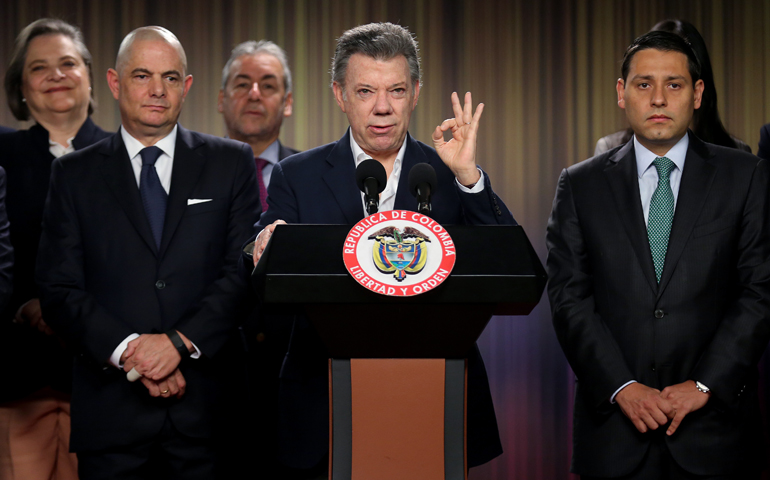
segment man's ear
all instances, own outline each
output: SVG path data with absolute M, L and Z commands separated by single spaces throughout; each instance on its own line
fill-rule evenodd
M 183 99 L 186 98 L 188 92 L 193 82 L 193 76 L 191 75 L 187 75 L 184 80 L 184 89 L 182 97 Z
M 701 105 L 702 101 L 702 96 L 705 86 L 705 85 L 702 79 L 699 79 L 694 86 L 694 109 L 699 109 Z
M 621 109 L 625 109 L 625 99 L 624 101 L 625 87 L 624 80 L 618 77 L 616 88 L 618 99 L 618 105 Z
M 338 82 L 334 82 L 333 87 L 334 95 L 337 103 L 341 109 L 343 113 L 346 113 L 345 109 L 344 100 L 344 90 L 342 86 Z
M 109 88 L 112 93 L 115 100 L 119 100 L 120 82 L 119 76 L 117 70 L 110 68 L 107 72 L 107 81 Z
M 292 115 L 293 99 L 292 92 L 286 93 L 284 109 L 283 113 L 284 117 L 289 117 Z
M 219 113 L 223 113 L 224 109 L 223 105 L 224 93 L 224 92 L 221 88 L 218 95 L 218 103 L 217 108 Z
M 417 81 L 414 86 L 414 98 L 412 107 L 412 111 L 417 105 L 420 92 L 420 83 L 421 82 Z

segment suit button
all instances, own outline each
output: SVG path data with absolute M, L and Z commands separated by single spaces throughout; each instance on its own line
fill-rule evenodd
M 156 288 L 160 290 L 160 289 L 164 289 L 166 285 L 164 281 L 162 280 L 158 280 L 155 284 Z
M 652 371 L 654 372 L 656 369 L 655 365 L 654 364 L 650 366 L 651 370 Z
M 656 311 L 655 309 L 654 315 L 656 319 L 662 319 L 664 316 L 665 315 L 663 310 L 659 309 L 657 309 Z

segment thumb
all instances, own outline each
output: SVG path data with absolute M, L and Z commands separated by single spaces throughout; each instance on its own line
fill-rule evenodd
M 432 139 L 434 143 L 434 146 L 438 147 L 444 143 L 444 139 L 443 132 L 441 128 L 441 126 L 437 126 L 434 131 L 432 135 Z

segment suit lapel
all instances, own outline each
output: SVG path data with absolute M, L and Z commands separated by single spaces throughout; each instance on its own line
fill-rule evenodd
M 365 217 L 360 192 L 356 186 L 355 173 L 355 164 L 350 146 L 350 130 L 336 143 L 326 160 L 330 168 L 322 177 L 324 181 L 331 191 L 339 207 L 343 213 L 348 223 L 353 224 Z
M 610 158 L 610 165 L 604 170 L 613 195 L 620 220 L 628 236 L 643 272 L 653 292 L 658 290 L 657 280 L 655 274 L 640 198 L 637 166 L 632 142 L 629 142 Z
M 200 176 L 206 160 L 199 152 L 195 151 L 203 142 L 179 124 L 175 149 L 170 189 L 168 199 L 160 250 L 160 255 L 163 255 L 171 240 L 187 206 L 187 201 Z
M 692 230 L 699 216 L 712 185 L 716 170 L 714 166 L 708 163 L 709 152 L 705 145 L 692 134 L 689 138 L 690 143 L 687 153 L 681 179 L 676 207 L 658 294 L 660 296 L 665 289 L 674 271 Z
M 157 248 L 143 208 L 133 169 L 121 136 L 120 130 L 100 148 L 100 152 L 104 157 L 101 167 L 102 175 L 114 194 L 118 203 L 124 211 L 129 220 L 150 249 L 157 254 Z

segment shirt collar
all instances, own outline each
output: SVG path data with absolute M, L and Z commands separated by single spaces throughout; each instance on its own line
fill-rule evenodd
M 364 160 L 373 158 L 365 153 L 362 149 L 356 142 L 351 131 L 350 134 L 350 144 L 356 167 L 361 164 Z M 407 136 L 405 136 L 404 142 L 399 150 L 392 171 L 396 171 L 397 166 L 400 172 L 400 166 L 404 156 L 407 142 Z
M 280 141 L 276 140 L 268 146 L 258 157 L 264 159 L 269 163 L 274 165 L 278 163 L 279 159 L 279 142 Z
M 163 153 L 173 159 L 174 157 L 178 125 L 175 125 L 172 131 L 165 137 L 155 143 L 155 146 L 161 149 Z M 145 146 L 138 140 L 132 136 L 121 126 L 120 130 L 123 141 L 130 159 L 135 158 Z
M 654 160 L 659 156 L 650 151 L 640 143 L 634 134 L 633 138 L 638 174 L 640 179 L 646 170 L 652 166 Z M 689 134 L 685 134 L 664 156 L 672 161 L 681 172 L 683 169 L 689 144 Z

